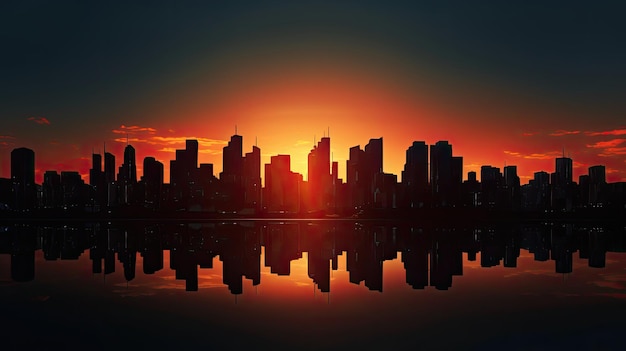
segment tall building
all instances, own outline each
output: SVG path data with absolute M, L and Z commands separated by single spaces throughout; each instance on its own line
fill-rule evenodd
M 346 164 L 349 202 L 353 208 L 366 207 L 372 207 L 374 204 L 375 178 L 377 174 L 383 174 L 383 142 L 382 137 L 377 139 L 371 139 L 363 151 L 359 146 L 350 147 L 349 158 Z
M 406 151 L 406 160 L 402 174 L 402 182 L 407 192 L 408 201 L 407 202 L 409 207 L 414 208 L 424 207 L 427 203 L 428 195 L 428 145 L 423 141 L 414 141 L 410 147 Z
M 308 155 L 308 193 L 309 197 L 307 207 L 310 210 L 327 210 L 332 202 L 332 180 L 330 170 L 330 137 L 323 137 Z
M 161 198 L 163 189 L 164 177 L 164 165 L 153 157 L 145 157 L 143 163 L 143 178 L 142 176 L 144 195 L 143 193 L 144 204 L 146 207 L 156 209 L 160 207 Z
M 243 140 L 241 135 L 233 135 L 228 143 L 228 145 L 223 148 L 223 170 L 220 174 L 220 180 L 230 183 L 237 183 L 241 179 L 243 167 L 242 153 L 243 151 Z
M 499 207 L 502 205 L 499 200 L 499 190 L 502 184 L 502 175 L 499 168 L 488 165 L 482 165 L 481 168 L 481 206 L 490 208 Z
M 104 177 L 107 184 L 110 184 L 116 180 L 115 175 L 115 170 L 116 166 L 115 157 L 114 155 L 110 153 L 105 151 L 104 156 Z
M 100 186 L 103 178 L 102 163 L 102 155 L 93 153 L 92 156 L 92 167 L 90 170 L 90 177 L 89 184 L 94 187 Z
M 559 158 L 556 158 L 555 167 L 555 172 L 553 173 L 552 188 L 552 208 L 556 210 L 567 211 L 572 210 L 574 203 L 573 174 L 573 163 L 571 158 L 563 157 Z
M 456 182 L 458 177 L 459 159 L 453 162 L 452 151 L 452 146 L 446 141 L 439 141 L 434 145 L 430 145 L 430 171 L 432 199 L 434 207 L 445 207 L 452 206 L 455 202 L 455 190 L 457 186 Z M 462 158 L 461 161 L 461 175 L 462 173 Z
M 563 157 L 559 158 L 556 158 L 555 175 L 555 185 L 559 186 L 560 185 L 570 185 L 573 181 L 573 162 L 571 158 Z
M 130 204 L 134 202 L 135 198 L 134 192 L 137 184 L 136 163 L 135 149 L 132 145 L 127 145 L 124 150 L 124 163 L 119 167 L 119 171 L 117 179 L 119 184 L 119 200 L 124 204 Z
M 34 208 L 36 203 L 37 194 L 35 180 L 35 155 L 33 150 L 26 148 L 17 148 L 11 151 L 11 176 L 14 192 L 14 204 L 15 208 L 21 210 Z
M 42 185 L 42 200 L 44 208 L 57 208 L 61 206 L 63 202 L 63 196 L 61 186 L 61 178 L 57 171 L 53 171 L 49 170 L 44 173 L 44 177 Z
M 606 173 L 605 166 L 599 165 L 589 167 L 588 171 L 589 179 L 589 204 L 596 206 L 601 206 L 605 202 L 606 180 Z
M 243 171 L 244 193 L 244 206 L 258 210 L 260 209 L 261 201 L 261 177 L 260 173 L 261 169 L 261 155 L 260 148 L 253 146 L 251 152 L 245 154 L 243 161 Z
M 383 173 L 383 137 L 376 139 L 370 139 L 368 143 L 364 149 L 367 160 L 368 170 L 372 175 L 380 173 Z
M 281 212 L 296 213 L 300 211 L 300 186 L 302 182 L 302 175 L 290 171 L 290 155 L 277 155 L 270 158 L 271 163 L 265 165 L 265 192 L 263 197 L 264 205 L 268 212 Z
M 133 184 L 137 183 L 136 164 L 135 150 L 133 146 L 127 145 L 124 151 L 124 163 L 120 166 L 118 176 L 118 181 L 121 183 L 126 183 Z
M 514 165 L 504 166 L 504 183 L 506 190 L 506 201 L 509 206 L 514 210 L 520 209 L 521 204 L 521 188 L 520 179 L 517 173 L 517 166 Z

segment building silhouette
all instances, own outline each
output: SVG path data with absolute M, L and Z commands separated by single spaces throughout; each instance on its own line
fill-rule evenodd
M 432 199 L 432 203 L 434 207 L 450 207 L 455 206 L 459 203 L 463 169 L 461 157 L 453 157 L 452 150 L 452 146 L 446 141 L 439 141 L 434 145 L 430 145 L 430 176 Z
M 277 155 L 270 158 L 271 162 L 265 165 L 265 192 L 263 197 L 265 209 L 271 213 L 296 213 L 300 212 L 300 191 L 302 180 L 302 175 L 292 172 L 290 168 L 290 155 Z
M 22 210 L 34 208 L 37 200 L 37 190 L 35 182 L 35 154 L 33 150 L 26 148 L 17 148 L 11 151 L 11 177 L 13 188 L 13 204 L 15 209 Z
M 312 211 L 329 210 L 332 203 L 332 186 L 331 169 L 330 146 L 330 137 L 323 137 L 308 154 L 308 185 L 307 194 L 308 200 L 306 204 L 307 210 Z
M 428 145 L 423 141 L 414 141 L 410 147 L 406 150 L 406 160 L 402 174 L 402 183 L 406 191 L 407 199 L 405 203 L 410 208 L 422 208 L 428 205 L 429 195 L 428 159 Z

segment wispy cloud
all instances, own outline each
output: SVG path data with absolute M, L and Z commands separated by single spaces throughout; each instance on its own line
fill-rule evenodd
M 167 136 L 157 135 L 158 131 L 156 128 L 135 125 L 131 126 L 120 125 L 120 127 L 112 130 L 113 134 L 121 135 L 113 140 L 122 144 L 127 142 L 137 144 L 141 143 L 161 147 L 156 151 L 163 152 L 173 153 L 178 149 L 184 149 L 187 140 L 197 140 L 199 147 L 199 154 L 218 155 L 222 153 L 221 147 L 228 144 L 226 140 L 222 140 L 191 136 Z
M 122 125 L 117 129 L 112 130 L 113 133 L 118 134 L 136 134 L 143 133 L 154 134 L 158 131 L 154 128 L 137 126 L 138 125 L 128 126 Z
M 295 144 L 294 143 L 294 147 L 309 146 L 313 145 L 311 140 L 297 140 Z
M 590 136 L 611 136 L 626 135 L 626 128 L 620 128 L 622 129 L 617 129 L 605 131 L 587 131 L 584 133 Z
M 214 155 L 218 155 L 222 154 L 222 150 L 206 149 L 200 149 L 199 148 L 198 153 L 203 154 Z M 158 150 L 156 151 L 161 152 L 168 152 L 172 153 L 176 152 L 177 149 L 173 147 L 165 147 Z
M 551 136 L 559 136 L 574 135 L 582 133 L 580 132 L 582 131 L 574 130 L 557 130 L 552 133 L 548 134 Z
M 47 118 L 43 117 L 30 117 L 26 119 L 28 120 L 41 125 L 49 125 L 51 124 L 49 120 Z
M 13 141 L 11 141 L 15 139 L 15 137 L 7 135 L 0 135 L 0 147 L 6 147 L 13 146 L 15 145 Z
M 525 132 L 521 134 L 523 135 L 522 136 L 528 137 L 533 136 L 539 134 L 536 132 Z
M 538 160 L 554 159 L 554 158 L 562 156 L 562 153 L 557 151 L 548 152 L 544 153 L 531 153 L 527 154 L 525 153 L 517 152 L 506 150 L 502 151 L 507 155 L 520 158 Z
M 626 142 L 626 139 L 613 139 L 611 140 L 598 142 L 591 144 L 585 145 L 589 148 L 613 148 L 625 142 Z
M 622 155 L 626 155 L 626 147 L 608 147 L 610 148 L 605 148 L 602 152 L 598 154 L 599 156 L 608 157 Z

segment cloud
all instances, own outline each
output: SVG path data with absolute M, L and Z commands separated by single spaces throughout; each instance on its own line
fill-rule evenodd
M 539 133 L 533 132 L 525 132 L 521 134 L 523 135 L 522 136 L 528 137 L 533 136 Z
M 200 154 L 219 155 L 222 154 L 222 150 L 204 149 L 199 149 L 198 152 Z M 177 149 L 172 147 L 166 147 L 156 150 L 159 152 L 167 152 L 172 153 L 176 152 Z
M 49 125 L 51 124 L 49 120 L 47 118 L 43 117 L 29 117 L 28 120 L 41 125 Z
M 556 130 L 555 132 L 548 134 L 551 136 L 559 136 L 574 135 L 582 133 L 580 132 L 582 131 L 573 130 L 575 131 L 561 130 Z
M 122 125 L 117 129 L 112 130 L 113 133 L 118 134 L 134 134 L 143 133 L 154 134 L 158 131 L 154 128 L 148 127 L 141 127 L 136 125 L 132 126 L 128 126 Z
M 585 145 L 589 148 L 614 148 L 623 143 L 626 142 L 626 139 L 612 139 L 612 140 L 597 142 L 593 144 L 591 144 Z
M 8 147 L 16 145 L 15 144 L 15 143 L 11 141 L 15 139 L 15 137 L 7 135 L 0 135 L 0 147 L 3 148 Z
M 311 140 L 297 140 L 295 144 L 293 145 L 294 147 L 309 146 L 313 145 Z
M 615 136 L 622 135 L 626 135 L 626 128 L 621 128 L 623 129 L 617 129 L 597 132 L 587 131 L 584 133 L 590 136 L 607 136 L 611 135 Z
M 612 147 L 604 149 L 601 153 L 597 154 L 600 156 L 607 157 L 621 155 L 626 155 L 626 147 Z
M 537 153 L 523 154 L 523 153 L 506 150 L 502 151 L 507 155 L 526 159 L 541 160 L 553 159 L 562 156 L 562 153 L 557 151 L 542 153 Z

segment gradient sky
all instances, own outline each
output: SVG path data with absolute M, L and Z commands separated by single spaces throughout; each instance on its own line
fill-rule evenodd
M 137 153 L 140 176 L 142 158 L 153 155 L 168 167 L 176 148 L 183 148 L 186 137 L 200 140 L 200 161 L 214 163 L 216 176 L 221 170 L 221 149 L 237 127 L 244 140 L 244 152 L 249 152 L 257 137 L 264 164 L 275 154 L 292 154 L 292 169 L 306 175 L 306 156 L 314 142 L 330 129 L 332 156 L 340 164 L 340 177 L 345 178 L 345 162 L 350 146 L 366 144 L 370 138 L 384 137 L 384 171 L 400 175 L 407 147 L 415 140 L 452 142 L 454 155 L 464 156 L 465 172 L 480 169 L 480 165 L 517 165 L 524 184 L 536 170 L 554 171 L 554 158 L 565 153 L 573 158 L 575 179 L 592 165 L 606 164 L 608 181 L 626 181 L 626 21 L 622 21 L 626 6 L 616 2 L 566 1 L 508 1 L 495 4 L 491 1 L 376 2 L 372 1 L 304 1 L 136 2 L 104 2 L 22 1 L 0 5 L 0 176 L 9 177 L 10 150 L 23 146 L 35 149 L 39 183 L 45 170 L 78 170 L 87 182 L 91 151 L 102 152 L 104 142 L 120 164 L 127 134 Z

